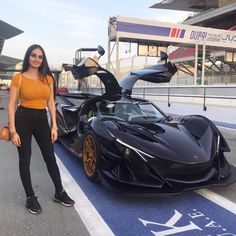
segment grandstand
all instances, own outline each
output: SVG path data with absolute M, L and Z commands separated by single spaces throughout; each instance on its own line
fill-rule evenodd
M 0 21 L 0 84 L 1 82 L 2 81 L 8 79 L 11 77 L 12 73 L 8 73 L 3 71 L 7 69 L 15 68 L 16 64 L 18 64 L 21 60 L 19 59 L 7 56 L 1 54 L 4 44 L 5 40 L 12 38 L 22 33 L 23 33 L 23 31 L 1 20 Z
M 186 11 L 194 12 L 193 14 L 183 21 L 182 24 L 213 28 L 236 31 L 236 0 L 214 0 L 208 1 L 186 0 L 179 0 L 167 1 L 165 0 L 153 5 L 151 8 Z M 205 77 L 205 84 L 229 84 L 236 83 L 236 48 L 232 48 L 227 50 L 213 50 L 208 48 L 206 52 Z M 189 79 L 183 74 L 188 74 L 189 76 L 193 76 L 194 69 L 195 51 L 195 47 L 177 47 L 169 56 L 172 61 L 175 62 L 179 69 L 179 78 L 186 77 L 185 85 Z M 201 83 L 200 75 L 202 68 L 202 48 L 198 47 L 198 67 L 198 82 Z M 229 39 L 235 42 L 236 38 L 236 32 L 235 35 Z M 178 77 L 175 78 L 175 83 L 178 84 Z

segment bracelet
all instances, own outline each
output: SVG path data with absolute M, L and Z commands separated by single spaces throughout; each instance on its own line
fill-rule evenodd
M 14 132 L 10 132 L 10 136 L 13 137 L 17 132 L 15 130 Z
M 51 127 L 51 129 L 59 130 L 58 129 L 58 127 Z

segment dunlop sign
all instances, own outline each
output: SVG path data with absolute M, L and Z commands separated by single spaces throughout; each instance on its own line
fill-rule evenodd
M 214 47 L 225 48 L 236 48 L 236 32 L 234 31 L 225 30 L 210 28 L 187 25 L 181 24 L 177 24 L 154 21 L 140 19 L 127 17 L 119 16 L 115 18 L 116 22 L 113 21 L 110 30 L 112 37 L 109 39 L 114 40 L 118 37 L 120 41 L 135 41 L 135 40 L 140 42 L 145 41 L 160 42 L 164 42 L 175 45 L 180 44 L 188 44 L 193 45 L 198 44 L 203 45 L 203 44 Z

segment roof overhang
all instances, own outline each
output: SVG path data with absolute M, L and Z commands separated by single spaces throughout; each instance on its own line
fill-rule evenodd
M 2 55 L 0 55 L 0 71 L 4 70 L 10 67 L 14 66 L 20 62 L 22 61 L 22 60 L 15 58 L 10 57 Z
M 232 3 L 216 9 L 212 9 L 196 15 L 187 19 L 182 23 L 184 24 L 193 25 L 201 23 L 201 25 L 204 25 L 204 22 L 208 22 L 214 20 L 224 18 L 230 15 L 234 17 L 235 17 L 236 11 L 236 3 Z
M 199 12 L 207 10 L 213 8 L 218 8 L 218 0 L 209 0 L 205 1 L 193 0 L 164 0 L 159 3 L 157 3 L 151 6 L 150 8 L 166 9 L 173 10 L 189 11 L 194 12 Z
M 16 36 L 22 33 L 23 33 L 23 31 L 5 22 L 1 20 L 0 21 L 0 38 L 4 39 L 8 39 Z

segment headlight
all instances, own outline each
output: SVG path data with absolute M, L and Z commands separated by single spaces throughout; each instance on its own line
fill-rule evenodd
M 122 143 L 121 144 L 118 140 L 116 143 L 116 145 L 117 147 L 122 154 L 123 157 L 127 159 L 131 160 L 132 156 L 133 158 L 136 157 L 137 157 L 137 153 L 133 151 L 130 147 L 127 146 Z
M 126 147 L 124 152 L 125 156 L 129 156 L 131 154 L 132 150 L 130 148 Z
M 116 139 L 118 149 L 121 151 L 125 158 L 131 159 L 129 158 L 133 157 L 138 156 L 142 158 L 146 163 L 147 161 L 147 157 L 151 158 L 155 158 L 154 157 L 136 148 L 131 146 L 131 145 L 125 143 L 119 139 Z

